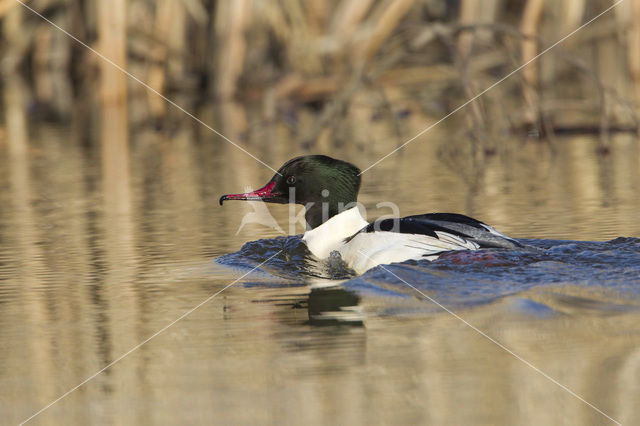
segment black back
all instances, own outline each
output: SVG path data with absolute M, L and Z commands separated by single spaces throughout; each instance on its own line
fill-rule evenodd
M 407 234 L 414 234 L 427 235 L 434 238 L 439 238 L 437 231 L 463 238 L 476 243 L 482 248 L 500 248 L 513 249 L 525 247 L 520 243 L 508 237 L 504 237 L 490 232 L 487 225 L 475 219 L 464 215 L 451 213 L 432 213 L 410 216 L 403 218 L 392 218 L 379 220 L 369 224 L 357 233 L 346 240 L 349 241 L 359 233 L 381 232 L 395 232 Z

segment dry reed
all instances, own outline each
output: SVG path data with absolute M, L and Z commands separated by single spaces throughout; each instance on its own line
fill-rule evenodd
M 423 114 L 444 112 L 478 92 L 611 3 L 565 2 L 491 0 L 487 2 L 464 0 L 458 4 L 428 0 L 337 0 L 264 2 L 255 0 L 112 1 L 40 0 L 29 5 L 127 68 L 158 91 L 194 106 L 211 98 L 220 107 L 221 103 L 240 101 L 246 106 L 259 105 L 258 114 L 239 121 L 238 135 L 247 131 L 248 122 L 287 120 L 288 111 L 320 111 L 310 129 L 300 132 L 300 140 L 312 145 L 325 128 L 333 135 L 348 116 L 354 98 L 363 99 L 362 93 L 399 93 Z M 563 127 L 586 128 L 588 124 L 575 117 L 588 117 L 599 131 L 636 128 L 640 91 L 640 2 L 629 2 L 628 11 L 608 14 L 569 41 L 573 55 L 583 57 L 578 67 L 561 47 L 527 67 L 498 93 L 521 94 L 504 105 L 490 95 L 470 108 L 469 130 L 477 135 L 494 130 L 484 128 L 500 109 L 508 112 L 511 132 L 536 127 L 541 134 Z M 78 94 L 91 92 L 99 64 L 101 103 L 128 101 L 133 124 L 163 123 L 171 111 L 160 98 L 128 81 L 75 43 L 12 0 L 0 1 L 0 16 L 4 41 L 0 54 L 5 93 L 12 73 L 21 73 L 34 89 L 27 94 L 41 110 L 62 121 L 69 118 Z M 627 64 L 613 70 L 603 54 L 615 47 Z M 393 118 L 394 105 L 375 95 L 369 102 Z M 567 105 L 582 105 L 580 115 L 556 106 L 564 99 Z M 612 81 L 628 83 L 607 84 L 598 77 L 602 71 Z M 585 91 L 581 86 L 596 81 L 597 91 Z M 601 45 L 599 60 L 592 47 L 605 40 Z M 491 137 L 482 135 L 484 149 L 493 150 L 486 143 Z M 434 102 L 445 107 L 433 111 Z

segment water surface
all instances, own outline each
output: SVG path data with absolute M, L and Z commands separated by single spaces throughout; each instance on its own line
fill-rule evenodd
M 75 129 L 41 125 L 30 128 L 25 152 L 5 149 L 0 157 L 0 408 L 4 424 L 21 422 L 247 272 L 252 272 L 32 420 L 33 424 L 417 424 L 608 424 L 608 419 L 485 337 L 491 337 L 618 421 L 632 425 L 640 416 L 640 220 L 640 158 L 638 141 L 625 135 L 614 138 L 610 156 L 596 155 L 596 141 L 589 138 L 561 138 L 554 153 L 542 141 L 512 141 L 517 149 L 489 158 L 480 171 L 461 160 L 445 161 L 437 154 L 453 132 L 444 126 L 364 174 L 361 199 L 372 219 L 390 211 L 375 205 L 380 201 L 396 202 L 403 216 L 434 211 L 458 212 L 477 217 L 539 250 L 448 255 L 435 262 L 411 262 L 374 269 L 357 278 L 337 265 L 323 265 L 311 260 L 297 236 L 286 237 L 276 229 L 249 223 L 240 228 L 244 214 L 254 210 L 248 203 L 217 204 L 219 195 L 262 185 L 274 173 L 226 144 L 191 128 L 170 131 L 132 131 L 129 175 L 121 175 L 92 135 Z M 316 147 L 316 152 L 333 153 L 364 168 L 395 147 L 375 140 L 368 146 Z M 277 145 L 251 144 L 246 145 L 275 168 L 291 156 L 305 153 L 281 140 Z M 270 211 L 282 230 L 287 231 L 288 206 L 271 206 Z M 419 130 L 424 120 L 404 123 Z M 271 262 L 251 270 L 273 254 Z

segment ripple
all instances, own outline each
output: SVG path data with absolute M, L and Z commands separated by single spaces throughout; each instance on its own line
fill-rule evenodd
M 274 278 L 273 282 L 260 282 L 264 286 L 290 285 L 294 282 L 309 283 L 314 279 L 329 280 L 341 280 L 340 287 L 364 297 L 375 300 L 380 312 L 402 315 L 416 312 L 415 300 L 427 300 L 420 292 L 446 306 L 458 309 L 496 303 L 506 298 L 510 299 L 509 310 L 544 318 L 554 311 L 567 311 L 570 305 L 573 309 L 586 311 L 617 312 L 640 309 L 640 239 L 622 237 L 603 242 L 544 240 L 521 240 L 533 250 L 508 251 L 492 249 L 446 253 L 435 261 L 412 261 L 376 267 L 359 276 L 355 276 L 338 257 L 319 262 L 312 256 L 299 236 L 265 239 L 246 243 L 240 251 L 219 257 L 215 262 L 228 267 L 244 269 L 253 268 L 271 255 L 275 258 L 259 269 Z M 553 292 L 553 303 L 526 296 L 543 290 Z M 426 311 L 433 311 L 433 303 Z

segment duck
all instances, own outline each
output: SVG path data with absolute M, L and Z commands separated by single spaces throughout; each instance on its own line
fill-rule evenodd
M 362 216 L 357 200 L 361 182 L 361 170 L 351 163 L 323 155 L 305 155 L 288 160 L 263 187 L 251 192 L 222 195 L 219 200 L 220 205 L 229 200 L 259 201 L 280 204 L 302 204 L 305 208 L 306 231 L 301 238 L 311 253 L 320 260 L 328 259 L 337 253 L 347 266 L 359 275 L 376 266 L 413 260 L 425 259 L 432 261 L 449 252 L 490 248 L 515 250 L 524 247 L 520 242 L 499 232 L 494 228 L 476 219 L 458 213 L 429 213 L 397 218 L 383 218 L 370 223 Z

